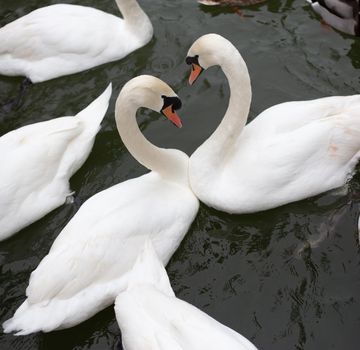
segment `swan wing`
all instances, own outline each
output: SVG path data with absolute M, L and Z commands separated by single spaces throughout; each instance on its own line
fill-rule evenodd
M 1 201 L 7 199 L 6 193 L 25 191 L 31 191 L 45 183 L 50 183 L 56 175 L 58 166 L 69 144 L 76 137 L 81 133 L 82 127 L 78 120 L 69 116 L 68 118 L 60 118 L 27 126 L 4 135 L 0 140 L 0 161 L 8 166 L 0 168 Z
M 249 133 L 243 144 L 239 143 L 236 154 L 229 160 L 219 181 L 217 188 L 224 198 L 224 206 L 228 206 L 233 212 L 244 211 L 251 212 L 276 207 L 283 204 L 307 198 L 344 185 L 353 172 L 360 154 L 360 119 L 355 111 L 347 110 L 347 112 L 339 113 L 309 122 L 301 127 L 298 122 L 295 129 L 286 131 L 283 130 L 268 134 L 265 132 Z
M 127 289 L 117 296 L 115 304 L 116 317 L 121 330 L 124 347 L 128 350 L 163 350 L 167 349 L 176 350 L 218 349 L 219 347 L 230 350 L 257 350 L 254 346 L 244 337 L 216 321 L 200 310 L 188 303 L 176 298 L 173 292 L 165 269 L 152 246 L 151 241 L 147 241 L 144 248 L 140 253 L 129 275 L 129 283 Z
M 81 132 L 82 128 L 78 120 L 70 117 L 56 119 L 52 121 L 35 124 L 16 130 L 5 135 L 0 140 L 0 162 L 7 165 L 0 168 L 0 206 L 1 210 L 0 219 L 0 239 L 6 238 L 10 235 L 58 206 L 62 204 L 69 192 L 67 180 L 58 179 L 58 168 L 70 144 Z
M 262 157 L 264 169 L 268 169 L 273 168 L 287 173 L 287 176 L 282 176 L 284 182 L 289 181 L 291 182 L 305 175 L 309 182 L 314 175 L 318 175 L 319 180 L 323 181 L 327 178 L 329 181 L 341 173 L 344 181 L 347 174 L 347 167 L 357 155 L 360 150 L 360 118 L 354 118 L 345 114 L 338 114 L 333 116 L 318 120 L 304 126 L 293 131 L 279 135 L 276 140 L 267 139 L 262 146 L 262 150 L 266 152 L 266 156 Z
M 111 28 L 115 19 L 117 25 L 123 21 L 121 19 L 94 8 L 76 5 L 59 4 L 40 8 L 20 18 L 4 27 L 0 31 L 0 38 L 3 39 L 0 49 L 0 54 L 8 54 L 17 59 L 38 60 L 44 59 L 61 54 L 82 55 L 87 54 L 91 56 L 96 56 L 103 52 L 106 48 L 110 40 Z
M 139 285 L 139 287 L 120 294 L 116 302 L 116 315 L 122 334 L 123 343 L 127 350 L 161 350 L 165 349 L 188 350 L 195 350 L 199 349 L 216 350 L 220 347 L 229 350 L 256 350 L 255 346 L 244 337 L 218 322 L 194 306 L 182 300 L 164 294 L 155 287 Z
M 63 203 L 70 191 L 68 181 L 73 174 L 83 163 L 90 153 L 94 140 L 107 109 L 111 92 L 111 85 L 102 94 L 75 117 L 63 117 L 22 127 L 6 134 L 0 138 L 0 162 L 7 165 L 0 168 L 0 239 L 5 239 L 15 232 L 38 219 Z
M 0 73 L 7 75 L 25 75 L 34 83 L 55 78 L 63 75 L 72 74 L 102 64 L 122 58 L 132 50 L 136 48 L 138 41 L 134 39 L 127 29 L 122 19 L 93 8 L 75 5 L 59 4 L 41 8 L 26 15 L 0 29 Z
M 198 202 L 189 194 L 184 194 L 183 189 L 178 186 L 168 185 L 154 174 L 148 174 L 136 179 L 130 180 L 108 189 L 97 194 L 84 203 L 78 212 L 63 230 L 55 241 L 49 253 L 42 261 L 36 270 L 32 273 L 27 291 L 28 300 L 32 303 L 39 303 L 54 298 L 68 298 L 85 289 L 92 284 L 101 284 L 118 278 L 126 273 L 133 264 L 146 239 L 150 236 L 157 252 L 163 261 L 167 261 L 179 244 L 196 214 Z
M 49 183 L 56 175 L 58 166 L 69 144 L 75 138 L 82 132 L 82 125 L 77 119 L 70 117 L 64 117 L 23 127 L 7 134 L 0 138 L 0 161 L 8 166 L 0 168 L 0 176 L 1 180 L 0 184 L 2 194 L 1 199 L 7 198 L 3 193 L 12 192 L 16 188 L 20 191 L 29 187 L 36 188 L 43 183 Z
M 280 168 L 290 170 L 288 175 L 301 173 L 301 166 L 308 164 L 313 170 L 318 168 L 322 171 L 329 168 L 329 174 L 346 166 L 360 150 L 360 95 L 343 97 L 329 97 L 311 101 L 293 102 L 287 103 L 273 107 L 261 114 L 249 130 L 249 137 L 253 137 L 254 142 L 260 144 L 261 150 L 266 155 L 263 159 L 265 168 L 273 164 Z M 265 128 L 269 128 L 269 134 Z
M 246 129 L 252 129 L 251 132 L 257 130 L 258 133 L 273 134 L 273 135 L 291 131 L 304 126 L 314 121 L 326 118 L 330 118 L 339 115 L 352 115 L 356 117 L 357 112 L 355 111 L 360 109 L 360 95 L 354 95 L 352 96 L 340 96 L 328 97 L 306 101 L 296 101 L 283 103 L 270 107 L 261 113 L 250 123 L 246 127 Z
M 307 198 L 344 185 L 347 180 L 352 174 L 359 157 L 360 145 L 360 120 L 358 112 L 360 108 L 360 95 L 345 97 L 331 97 L 312 101 L 292 102 L 281 104 L 268 109 L 261 114 L 252 122 L 245 127 L 235 146 L 227 155 L 225 164 L 215 179 L 216 184 L 202 193 L 216 208 L 234 213 L 253 212 L 276 207 L 291 202 Z

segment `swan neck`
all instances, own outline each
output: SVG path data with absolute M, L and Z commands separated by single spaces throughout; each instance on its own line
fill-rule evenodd
M 188 186 L 189 185 L 188 176 L 188 157 L 182 152 L 177 150 L 160 148 L 149 142 L 141 132 L 137 123 L 136 116 L 137 109 L 141 107 L 131 103 L 130 104 L 127 98 L 122 98 L 121 94 L 116 104 L 115 115 L 116 123 L 121 139 L 128 150 L 138 162 L 148 169 L 159 174 L 164 179 Z
M 120 11 L 126 23 L 129 27 L 134 29 L 137 33 L 142 30 L 145 34 L 151 38 L 153 30 L 150 20 L 146 14 L 142 9 L 136 0 L 115 0 Z
M 230 90 L 230 97 L 228 107 L 224 116 L 216 132 L 221 142 L 225 142 L 228 143 L 236 140 L 236 139 L 246 124 L 250 108 L 252 92 L 251 91 L 251 85 L 250 78 L 246 64 L 239 53 L 237 51 L 237 55 L 234 56 L 222 65 L 222 69 L 228 81 Z

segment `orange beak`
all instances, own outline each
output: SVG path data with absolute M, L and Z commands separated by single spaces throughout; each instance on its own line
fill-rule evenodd
M 182 123 L 180 118 L 176 112 L 176 111 L 173 110 L 173 106 L 171 105 L 165 108 L 161 111 L 163 115 L 167 117 L 171 122 L 179 128 L 183 127 L 182 126 Z
M 203 68 L 199 65 L 195 63 L 193 63 L 191 64 L 192 68 L 189 79 L 189 84 L 192 85 L 197 79 L 202 72 L 203 70 Z

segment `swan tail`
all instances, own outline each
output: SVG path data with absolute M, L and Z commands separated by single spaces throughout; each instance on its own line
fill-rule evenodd
M 107 111 L 109 104 L 110 99 L 112 92 L 112 84 L 110 83 L 104 92 L 84 109 L 75 116 L 80 119 L 85 125 L 87 129 L 95 130 L 96 134 L 99 129 L 101 123 Z
M 126 288 L 126 281 L 122 276 L 117 279 L 109 281 L 105 283 L 99 283 L 92 285 L 76 294 L 68 298 L 53 298 L 37 303 L 31 303 L 27 298 L 23 303 L 16 311 L 13 317 L 2 324 L 4 333 L 15 333 L 15 335 L 25 335 L 41 331 L 48 332 L 72 327 L 90 318 L 98 312 L 111 305 L 114 301 L 116 296 Z
M 128 280 L 128 290 L 132 289 L 131 288 L 139 285 L 150 284 L 163 293 L 170 296 L 174 296 L 175 295 L 173 291 L 166 271 L 155 250 L 151 241 L 151 239 L 147 239 L 145 243 L 144 247 L 142 251 L 139 255 L 132 269 L 129 273 Z
M 3 329 L 4 333 L 15 333 L 15 335 L 26 335 L 43 330 L 46 331 L 46 327 L 42 325 L 47 323 L 43 321 L 43 316 L 39 312 L 39 307 L 33 307 L 29 304 L 28 300 L 25 300 L 22 305 L 18 308 L 13 317 L 3 323 Z M 49 316 L 49 322 L 51 319 L 49 314 Z
M 70 306 L 74 306 L 71 302 L 67 304 L 66 299 L 57 301 L 50 301 L 50 300 L 35 304 L 31 304 L 27 298 L 20 307 L 16 311 L 13 317 L 3 323 L 3 329 L 4 333 L 13 333 L 18 336 L 21 335 L 26 335 L 42 331 L 43 332 L 48 332 L 59 329 L 67 328 L 75 325 L 87 318 L 83 315 L 89 314 L 88 306 L 81 301 L 77 302 L 85 309 L 77 309 L 77 316 L 74 311 Z M 90 317 L 95 313 L 92 313 L 88 315 Z

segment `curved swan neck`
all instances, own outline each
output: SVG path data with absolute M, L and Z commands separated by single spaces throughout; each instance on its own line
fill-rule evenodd
M 152 37 L 153 28 L 150 20 L 146 14 L 142 9 L 136 0 L 115 0 L 120 11 L 124 19 L 126 24 L 130 27 L 136 29 L 137 32 L 141 31 L 148 36 Z
M 223 144 L 223 147 L 232 144 L 241 132 L 247 121 L 250 108 L 252 94 L 250 78 L 246 64 L 239 52 L 235 49 L 236 53 L 225 59 L 221 65 L 221 67 L 229 83 L 230 91 L 230 97 L 228 107 L 224 116 L 220 124 L 211 137 L 218 142 Z
M 147 140 L 141 132 L 136 120 L 136 112 L 141 106 L 137 105 L 129 100 L 126 96 L 121 94 L 116 103 L 115 116 L 118 131 L 123 142 L 134 158 L 145 167 L 157 173 L 165 179 L 171 181 L 184 185 L 189 186 L 188 173 L 188 156 L 182 152 L 177 150 L 160 148 L 154 145 Z

